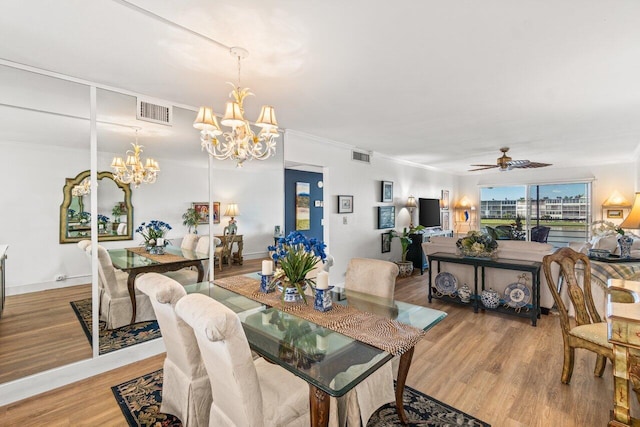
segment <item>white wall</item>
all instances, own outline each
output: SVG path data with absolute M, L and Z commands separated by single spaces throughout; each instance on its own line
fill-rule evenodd
M 371 165 L 351 161 L 351 150 L 348 146 L 334 143 L 288 130 L 285 137 L 285 161 L 303 163 L 324 167 L 324 196 L 325 240 L 328 244 L 328 250 L 335 259 L 330 278 L 332 284 L 339 284 L 343 282 L 349 259 L 356 257 L 374 258 L 395 261 L 400 261 L 400 244 L 398 239 L 392 240 L 392 253 L 381 253 L 381 234 L 389 230 L 377 230 L 377 206 L 391 206 L 391 203 L 380 203 L 381 180 L 394 181 L 394 203 L 396 210 L 396 230 L 401 232 L 403 227 L 409 226 L 409 212 L 404 206 L 410 194 L 416 197 L 439 198 L 443 189 L 453 190 L 457 182 L 454 176 L 403 163 L 373 153 Z M 337 195 L 354 195 L 354 214 L 337 214 Z M 418 214 L 417 209 L 414 213 L 414 224 L 417 224 Z M 342 224 L 345 217 L 348 224 Z

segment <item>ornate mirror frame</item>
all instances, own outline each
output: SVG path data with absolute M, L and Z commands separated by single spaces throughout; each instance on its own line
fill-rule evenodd
M 91 236 L 69 237 L 67 232 L 69 224 L 68 221 L 68 210 L 71 205 L 73 197 L 72 190 L 75 186 L 81 184 L 83 180 L 90 178 L 90 169 L 80 173 L 74 178 L 66 178 L 63 190 L 63 201 L 60 207 L 60 218 L 59 241 L 61 244 L 79 242 L 80 240 L 89 239 Z M 127 230 L 126 234 L 120 235 L 98 235 L 98 241 L 106 241 L 129 240 L 133 240 L 133 207 L 131 201 L 131 190 L 130 185 L 121 183 L 115 180 L 113 174 L 107 171 L 97 172 L 97 179 L 100 180 L 105 178 L 110 179 L 123 191 L 126 210 L 126 218 Z

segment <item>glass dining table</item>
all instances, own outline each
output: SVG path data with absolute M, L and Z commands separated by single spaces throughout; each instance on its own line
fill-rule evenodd
M 276 306 L 271 307 L 209 282 L 204 282 L 186 286 L 187 293 L 200 293 L 209 296 L 222 303 L 238 314 L 251 349 L 266 359 L 281 366 L 307 382 L 309 386 L 311 426 L 328 426 L 330 397 L 341 397 L 393 358 L 392 354 L 281 310 Z M 390 300 L 363 293 L 334 288 L 332 292 L 333 303 L 348 305 L 362 311 L 379 315 L 427 331 L 446 317 L 445 312 L 399 301 Z M 402 400 L 403 392 L 414 349 L 413 346 L 401 355 L 396 388 L 396 408 L 401 421 L 407 423 Z M 259 279 L 257 272 L 246 276 Z
M 107 251 L 114 267 L 128 273 L 127 285 L 128 291 L 132 306 L 132 316 L 130 324 L 135 323 L 137 308 L 135 292 L 135 279 L 139 274 L 151 272 L 161 273 L 178 270 L 188 267 L 195 267 L 198 272 L 197 281 L 202 282 L 204 278 L 204 270 L 203 261 L 209 260 L 209 255 L 189 250 L 174 246 L 168 246 L 164 248 L 164 254 L 147 254 L 142 247 L 127 248 L 121 249 L 110 249 Z

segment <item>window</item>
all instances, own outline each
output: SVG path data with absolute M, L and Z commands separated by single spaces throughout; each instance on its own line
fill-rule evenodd
M 588 181 L 579 183 L 537 184 L 497 187 L 481 187 L 480 192 L 480 226 L 495 237 L 506 239 L 529 239 L 531 228 L 537 226 L 546 226 L 551 227 L 547 242 L 557 247 L 565 246 L 569 241 L 584 241 L 589 239 L 589 225 L 591 218 L 591 185 Z M 496 227 L 504 232 L 493 235 Z M 510 233 L 504 234 L 510 228 Z

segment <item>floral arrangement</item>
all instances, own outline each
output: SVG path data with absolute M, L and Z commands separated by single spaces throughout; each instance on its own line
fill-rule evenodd
M 489 235 L 476 231 L 470 231 L 466 237 L 458 239 L 456 246 L 463 255 L 481 257 L 486 256 L 490 256 L 497 250 L 498 246 L 497 242 Z
M 98 222 L 103 223 L 108 223 L 110 219 L 106 216 L 101 214 L 98 214 Z
M 591 228 L 593 236 L 599 236 L 599 237 L 603 236 L 619 234 L 621 235 L 625 235 L 625 231 L 618 225 L 614 224 L 615 223 L 608 221 L 600 220 L 592 223 Z
M 326 257 L 324 249 L 326 246 L 323 242 L 313 238 L 308 239 L 304 234 L 297 232 L 291 232 L 288 236 L 278 239 L 277 244 L 272 246 L 268 246 L 268 250 L 272 253 L 273 260 L 277 263 L 278 267 L 275 271 L 270 286 L 274 287 L 279 281 L 283 289 L 283 299 L 284 297 L 284 291 L 289 287 L 296 287 L 306 304 L 306 298 L 303 291 L 303 287 L 308 284 L 313 288 L 316 285 L 312 279 L 306 279 L 306 275 L 313 269 L 320 260 L 324 261 Z
M 143 222 L 136 230 L 136 234 L 137 233 L 141 234 L 145 241 L 145 246 L 156 246 L 157 240 L 159 238 L 163 238 L 168 231 L 172 229 L 172 228 L 169 224 L 162 221 L 152 220 L 148 223 Z

